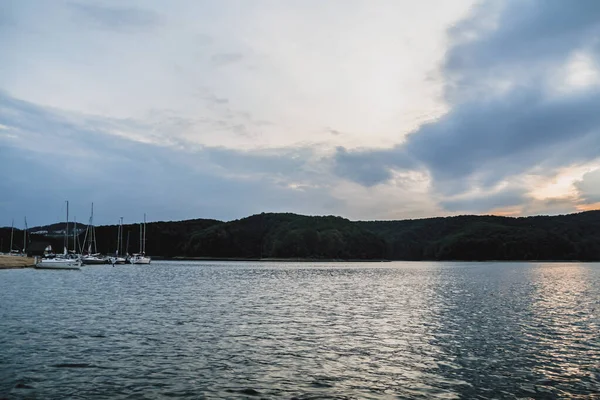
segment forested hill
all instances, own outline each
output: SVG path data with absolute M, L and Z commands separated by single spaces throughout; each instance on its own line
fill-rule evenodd
M 316 217 L 278 213 L 265 213 L 229 222 L 201 219 L 173 222 L 156 222 L 147 224 L 147 252 L 151 255 L 169 257 L 253 258 L 358 259 L 429 260 L 600 260 L 600 210 L 560 216 L 544 216 L 517 218 L 490 216 L 464 216 L 396 221 L 352 221 L 335 216 Z M 113 254 L 116 248 L 117 226 L 96 227 L 98 251 Z M 124 246 L 129 235 L 129 253 L 139 250 L 139 225 L 124 225 Z M 58 236 L 31 235 L 33 241 L 45 240 L 62 249 L 62 239 Z M 3 239 L 3 251 L 7 251 L 11 228 L 0 228 L 0 235 Z M 22 231 L 15 230 L 15 237 L 22 242 Z M 53 224 L 52 229 L 64 229 L 64 224 Z M 83 241 L 84 233 L 80 233 L 78 241 Z
M 556 216 L 541 216 L 514 218 L 491 216 L 463 216 L 414 220 L 392 221 L 357 222 L 358 226 L 378 234 L 387 241 L 387 258 L 402 260 L 584 260 L 588 261 L 600 260 L 600 211 L 590 211 L 576 214 Z

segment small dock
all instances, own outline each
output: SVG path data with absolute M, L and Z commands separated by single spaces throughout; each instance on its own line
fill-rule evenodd
M 32 257 L 27 257 L 4 255 L 0 255 L 0 269 L 8 269 L 29 268 L 35 266 L 35 259 Z

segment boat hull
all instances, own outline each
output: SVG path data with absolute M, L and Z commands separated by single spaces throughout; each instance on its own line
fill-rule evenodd
M 85 265 L 96 265 L 107 264 L 109 261 L 107 259 L 93 258 L 82 258 L 82 263 Z
M 151 260 L 151 258 L 146 256 L 138 255 L 133 255 L 130 260 L 131 264 L 150 264 Z

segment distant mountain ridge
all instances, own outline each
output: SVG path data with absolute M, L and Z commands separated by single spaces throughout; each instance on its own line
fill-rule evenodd
M 471 215 L 395 221 L 354 221 L 334 216 L 307 216 L 288 213 L 263 213 L 228 222 L 208 219 L 147 223 L 147 249 L 151 255 L 170 257 L 241 258 L 247 259 L 276 258 L 362 260 L 571 260 L 600 261 L 600 210 L 567 215 L 523 217 L 475 216 Z M 116 225 L 96 226 L 98 251 L 107 253 L 116 250 Z M 139 224 L 124 225 L 124 242 L 129 235 L 129 252 L 134 253 L 139 247 Z M 31 228 L 29 232 L 42 231 L 54 232 L 64 230 L 65 222 Z M 46 240 L 62 248 L 61 238 L 32 234 L 33 240 Z M 2 251 L 7 251 L 11 228 L 0 228 L 3 245 Z M 22 231 L 15 229 L 15 241 L 22 241 Z M 78 228 L 84 229 L 86 225 L 78 224 Z M 84 240 L 81 232 L 79 241 Z

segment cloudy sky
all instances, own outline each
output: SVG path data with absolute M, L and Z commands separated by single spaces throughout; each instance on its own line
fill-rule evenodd
M 230 220 L 261 212 L 292 212 L 315 215 L 334 214 L 353 219 L 397 219 L 464 214 L 530 215 L 567 213 L 600 208 L 600 0 L 409 1 L 395 0 L 173 0 L 72 0 L 68 1 L 4 0 L 0 8 L 0 226 L 26 215 L 32 226 L 64 219 L 64 200 L 70 200 L 72 213 L 81 221 L 88 219 L 90 203 L 95 202 L 97 223 L 114 223 L 122 215 L 126 222 L 139 221 L 145 211 L 150 220 L 209 218 Z

